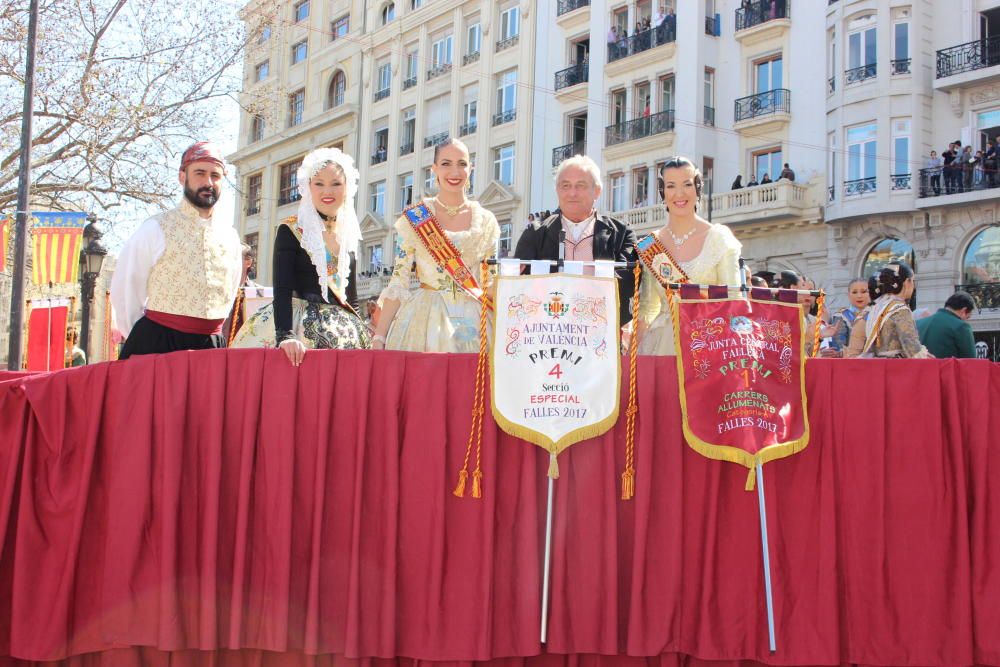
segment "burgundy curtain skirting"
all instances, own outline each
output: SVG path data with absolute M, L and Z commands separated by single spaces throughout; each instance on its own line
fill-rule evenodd
M 619 500 L 625 420 L 604 437 L 575 445 L 562 455 L 556 489 L 549 643 L 538 642 L 548 454 L 499 430 L 487 414 L 483 442 L 484 498 L 451 495 L 466 448 L 476 359 L 470 355 L 311 351 L 297 370 L 276 350 L 218 350 L 147 357 L 0 381 L 0 655 L 6 664 L 59 660 L 71 665 L 284 666 L 476 661 L 541 667 L 617 663 L 664 666 L 746 661 L 780 665 L 1000 665 L 1000 365 L 977 361 L 810 360 L 807 379 L 812 438 L 804 453 L 765 465 L 778 652 L 769 656 L 756 493 L 744 492 L 745 468 L 703 458 L 685 445 L 681 432 L 675 360 L 667 358 L 640 359 L 635 499 Z

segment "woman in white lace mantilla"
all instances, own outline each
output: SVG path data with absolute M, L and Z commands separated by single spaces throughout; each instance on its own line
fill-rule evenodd
M 379 298 L 380 314 L 373 339 L 373 349 L 383 349 L 428 352 L 478 353 L 479 346 L 480 301 L 459 287 L 449 273 L 442 269 L 424 246 L 406 217 L 402 216 L 394 223 L 399 242 L 392 279 Z M 432 170 L 437 178 L 438 196 L 425 202 L 456 251 L 479 283 L 481 261 L 495 254 L 500 231 L 495 216 L 476 202 L 467 199 L 465 193 L 471 171 L 470 154 L 463 142 L 451 139 L 436 147 Z M 492 287 L 492 273 L 487 284 L 478 286 L 485 291 Z
M 710 223 L 696 214 L 702 191 L 702 175 L 687 158 L 676 157 L 663 164 L 658 179 L 658 190 L 668 215 L 668 222 L 654 234 L 684 272 L 690 283 L 735 286 L 740 284 L 739 263 L 741 245 L 728 228 L 723 225 Z M 635 319 L 636 334 L 639 338 L 638 353 L 648 355 L 675 355 L 673 323 L 665 289 L 644 264 L 641 281 L 639 310 Z

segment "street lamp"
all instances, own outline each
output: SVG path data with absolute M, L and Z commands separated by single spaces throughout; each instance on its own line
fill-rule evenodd
M 91 213 L 88 217 L 88 222 L 83 231 L 83 248 L 80 255 L 80 273 L 82 304 L 82 322 L 80 340 L 80 345 L 88 362 L 90 358 L 89 340 L 90 335 L 91 306 L 93 301 L 97 278 L 101 271 L 107 251 L 100 242 L 103 234 L 97 224 L 97 217 Z

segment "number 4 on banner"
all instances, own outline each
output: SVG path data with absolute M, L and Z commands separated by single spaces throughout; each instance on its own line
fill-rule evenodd
M 561 370 L 560 364 L 556 364 L 548 373 L 549 376 L 554 376 L 560 379 L 564 372 Z

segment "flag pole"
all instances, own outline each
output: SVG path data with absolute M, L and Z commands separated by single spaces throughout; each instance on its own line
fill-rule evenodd
M 549 595 L 550 591 L 550 577 L 551 555 L 552 529 L 553 516 L 554 478 L 548 477 L 548 489 L 545 544 L 541 620 L 541 643 L 547 643 Z M 554 461 L 556 454 L 550 454 L 550 461 Z

